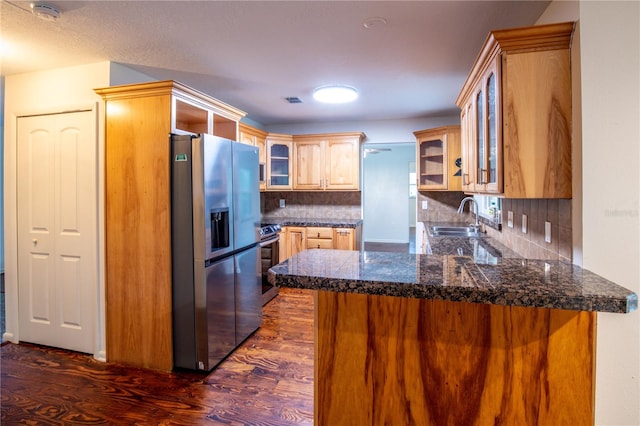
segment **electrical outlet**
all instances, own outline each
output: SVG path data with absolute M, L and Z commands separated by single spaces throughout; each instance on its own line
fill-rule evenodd
M 279 207 L 281 208 L 285 208 L 285 199 L 280 199 L 279 202 Z
M 513 228 L 513 211 L 508 211 L 507 214 L 507 225 L 509 228 Z
M 551 223 L 546 221 L 545 222 L 545 242 L 550 243 L 551 243 Z
M 428 200 L 423 200 L 422 203 L 422 210 L 427 210 L 428 208 Z
M 528 228 L 528 216 L 525 214 L 523 214 L 522 217 L 522 233 L 525 233 L 526 235 Z

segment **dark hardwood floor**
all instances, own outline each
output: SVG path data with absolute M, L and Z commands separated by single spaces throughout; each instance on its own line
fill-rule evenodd
M 27 344 L 4 344 L 1 348 L 1 373 L 0 424 L 5 425 L 89 425 L 100 424 L 123 425 L 190 425 L 213 424 L 240 425 L 278 425 L 313 424 L 313 375 L 314 369 L 313 292 L 303 290 L 281 289 L 281 294 L 265 306 L 262 327 L 209 375 L 187 372 L 165 373 L 100 362 L 85 354 Z

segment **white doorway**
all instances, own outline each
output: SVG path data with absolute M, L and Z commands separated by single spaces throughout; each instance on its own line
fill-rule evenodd
M 408 249 L 411 242 L 410 229 L 412 215 L 411 209 L 416 203 L 410 199 L 410 171 L 411 163 L 415 163 L 415 143 L 394 143 L 390 144 L 364 144 L 364 159 L 363 212 L 364 223 L 363 228 L 363 241 L 368 245 L 381 244 L 405 244 Z
M 84 111 L 17 118 L 17 158 L 18 314 L 20 340 L 93 354 L 94 348 L 98 279 L 97 262 L 97 133 L 95 111 Z

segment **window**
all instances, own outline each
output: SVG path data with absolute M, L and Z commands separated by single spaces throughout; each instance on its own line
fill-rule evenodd
M 498 223 L 501 223 L 501 199 L 497 197 L 474 195 L 474 197 L 478 205 L 479 212 L 480 216 Z

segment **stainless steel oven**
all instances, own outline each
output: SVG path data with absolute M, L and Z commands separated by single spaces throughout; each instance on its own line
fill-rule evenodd
M 260 242 L 262 283 L 262 302 L 263 306 L 279 294 L 278 288 L 270 284 L 267 279 L 267 273 L 270 268 L 280 262 L 279 257 L 279 242 L 281 229 L 280 225 L 265 225 L 261 227 L 260 234 L 261 238 Z

